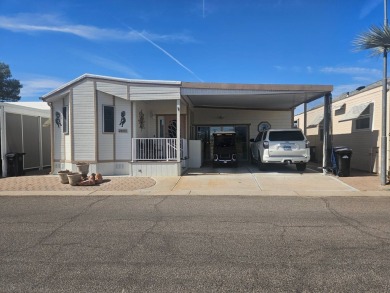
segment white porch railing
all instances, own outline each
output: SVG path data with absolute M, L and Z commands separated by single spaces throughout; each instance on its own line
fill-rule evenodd
M 133 160 L 138 161 L 173 161 L 177 160 L 176 138 L 133 138 L 132 140 Z M 180 159 L 182 160 L 188 157 L 187 154 L 187 139 L 180 139 Z

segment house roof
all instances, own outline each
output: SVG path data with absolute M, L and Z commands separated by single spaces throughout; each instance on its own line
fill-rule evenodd
M 7 104 L 11 105 L 27 107 L 42 110 L 50 110 L 50 108 L 47 103 L 41 102 L 5 102 L 5 104 Z
M 58 95 L 70 88 L 71 86 L 88 78 L 108 82 L 128 84 L 140 84 L 176 86 L 180 88 L 181 96 L 185 98 L 193 107 L 202 108 L 221 108 L 244 109 L 284 110 L 290 110 L 303 103 L 312 101 L 324 96 L 333 90 L 333 86 L 329 85 L 288 85 L 266 84 L 244 84 L 222 83 L 188 82 L 172 81 L 150 80 L 140 80 L 117 78 L 97 75 L 85 74 L 67 83 L 42 97 L 44 101 L 51 97 Z
M 21 114 L 26 115 L 37 116 L 46 117 L 50 117 L 50 107 L 46 104 L 48 103 L 40 102 L 0 102 L 0 106 L 2 109 L 3 107 L 5 112 L 10 113 Z
M 99 81 L 122 83 L 127 84 L 127 83 L 140 84 L 163 85 L 175 85 L 180 86 L 181 82 L 179 81 L 172 81 L 152 80 L 130 79 L 123 78 L 119 78 L 106 76 L 90 74 L 84 74 L 74 79 L 54 90 L 42 96 L 40 99 L 45 100 L 50 97 L 57 95 L 71 87 L 75 84 L 82 81 L 86 79 L 93 79 Z

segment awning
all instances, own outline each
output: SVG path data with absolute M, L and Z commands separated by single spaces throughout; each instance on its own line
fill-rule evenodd
M 323 114 L 318 114 L 320 115 L 317 115 L 307 127 L 309 128 L 314 127 L 315 127 L 320 124 L 323 120 L 324 116 Z
M 359 105 L 353 106 L 344 116 L 339 122 L 341 122 L 355 119 L 359 117 L 366 109 L 372 102 L 371 101 Z
M 344 103 L 337 106 L 333 105 L 332 106 L 332 110 L 337 111 L 345 107 L 347 105 Z

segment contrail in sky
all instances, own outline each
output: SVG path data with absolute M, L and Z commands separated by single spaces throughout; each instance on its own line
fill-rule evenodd
M 183 68 L 190 73 L 197 79 L 202 82 L 204 81 L 200 78 L 191 70 L 183 64 L 168 52 L 164 49 L 151 40 L 141 33 L 132 29 L 131 27 L 127 27 L 131 30 L 135 32 L 141 36 L 144 39 L 162 52 L 174 61 Z

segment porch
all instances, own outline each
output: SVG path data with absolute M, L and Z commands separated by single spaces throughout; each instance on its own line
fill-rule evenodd
M 184 173 L 188 168 L 188 144 L 187 139 L 180 138 L 179 150 L 177 147 L 177 138 L 132 138 L 132 158 L 130 169 L 132 176 L 177 176 Z

